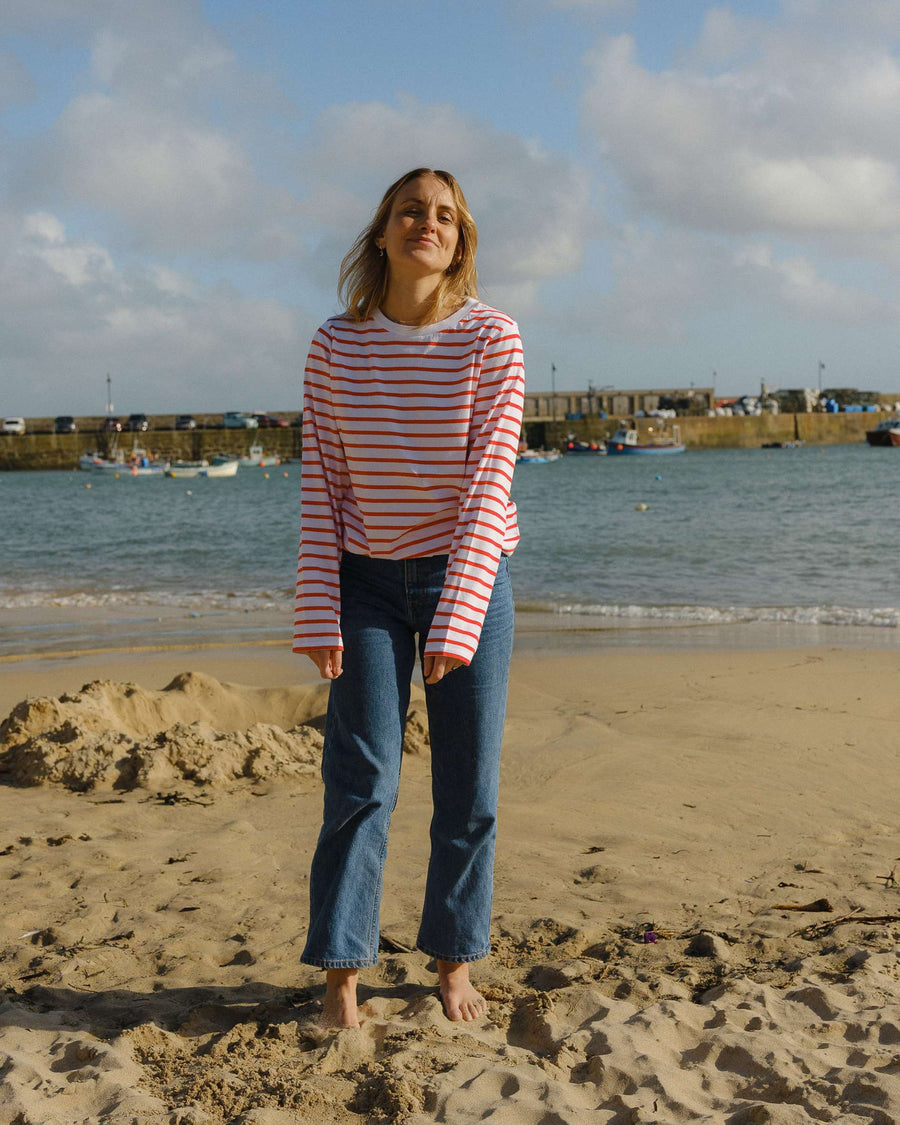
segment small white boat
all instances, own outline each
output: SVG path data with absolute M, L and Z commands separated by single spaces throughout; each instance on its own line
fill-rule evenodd
M 234 462 L 242 467 L 258 467 L 277 466 L 281 464 L 281 457 L 277 454 L 271 453 L 267 454 L 261 444 L 252 444 L 247 455 L 239 457 L 226 454 L 217 454 L 212 459 L 214 465 L 226 464 Z
M 219 464 L 210 464 L 201 472 L 201 476 L 216 478 L 236 477 L 239 466 L 239 462 L 230 461 Z
M 211 465 L 207 460 L 189 462 L 173 462 L 165 469 L 165 476 L 172 478 L 223 478 L 236 476 L 239 466 L 238 461 L 233 460 Z
M 525 449 L 518 452 L 516 460 L 517 464 L 541 464 L 554 462 L 560 459 L 561 455 L 559 450 L 555 449 L 547 450 L 541 449 L 537 450 L 531 449 Z

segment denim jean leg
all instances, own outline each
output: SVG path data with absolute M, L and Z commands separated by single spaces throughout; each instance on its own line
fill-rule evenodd
M 409 703 L 409 686 L 415 659 L 415 635 L 404 618 L 402 571 L 394 564 L 346 555 L 341 570 L 343 673 L 331 684 L 321 770 L 325 787 L 323 823 L 312 864 L 310 879 L 310 924 L 302 961 L 325 968 L 363 967 L 377 962 L 379 908 L 389 825 L 399 789 L 403 731 Z
M 439 960 L 459 962 L 474 961 L 489 953 L 500 754 L 505 720 L 509 665 L 513 644 L 514 610 L 506 559 L 502 557 L 477 650 L 469 666 L 456 669 L 434 685 L 426 685 L 432 760 L 433 817 L 431 827 L 431 851 L 418 947 Z

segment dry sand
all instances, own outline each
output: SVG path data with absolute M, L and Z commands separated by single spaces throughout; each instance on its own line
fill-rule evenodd
M 514 665 L 503 772 L 493 954 L 473 974 L 490 1000 L 489 1017 L 467 1026 L 444 1019 L 427 958 L 411 951 L 424 884 L 429 808 L 429 763 L 421 710 L 413 716 L 386 875 L 380 965 L 362 973 L 363 1028 L 329 1033 L 316 1027 L 322 974 L 297 963 L 305 932 L 307 866 L 318 827 L 321 793 L 317 772 L 324 693 L 308 666 L 272 649 L 244 650 L 32 661 L 5 665 L 0 702 L 12 715 L 3 728 L 0 949 L 5 997 L 0 1010 L 0 1125 L 235 1123 L 263 1125 L 426 1124 L 556 1125 L 839 1122 L 884 1125 L 900 1121 L 900 845 L 894 772 L 900 707 L 897 652 L 829 649 L 749 651 L 592 651 L 569 657 L 518 657 Z

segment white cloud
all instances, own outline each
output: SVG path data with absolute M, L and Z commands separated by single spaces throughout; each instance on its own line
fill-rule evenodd
M 798 316 L 832 325 L 837 322 L 853 324 L 884 322 L 896 318 L 898 311 L 897 299 L 871 295 L 841 284 L 822 275 L 814 263 L 804 257 L 793 254 L 779 256 L 766 243 L 751 243 L 740 248 L 734 255 L 736 274 L 748 294 L 752 292 L 756 299 L 775 305 Z
M 93 208 L 118 224 L 120 234 L 132 246 L 161 253 L 201 249 L 215 256 L 240 255 L 259 260 L 280 259 L 297 251 L 295 205 L 287 190 L 263 182 L 250 149 L 265 151 L 266 113 L 283 108 L 284 99 L 272 91 L 268 78 L 247 72 L 219 32 L 206 22 L 199 0 L 157 0 L 152 4 L 95 4 L 70 23 L 90 47 L 90 68 L 78 84 L 79 90 L 47 131 L 22 144 L 11 164 L 10 183 L 22 206 Z M 68 24 L 65 6 L 39 0 L 48 20 Z
M 713 72 L 699 64 L 661 73 L 649 72 L 638 63 L 633 42 L 626 35 L 607 42 L 589 58 L 590 81 L 585 100 L 586 119 L 634 208 L 697 229 L 742 233 L 760 231 L 809 236 L 900 232 L 900 132 L 897 127 L 900 68 L 887 43 L 869 36 L 875 9 L 862 18 L 862 32 L 849 22 L 841 40 L 826 34 L 832 26 L 820 5 L 812 5 L 792 23 L 767 26 L 710 15 L 700 54 L 740 55 L 740 60 Z
M 61 281 L 71 286 L 81 287 L 93 282 L 103 282 L 110 278 L 113 272 L 112 258 L 101 246 L 88 242 L 73 244 L 67 241 L 63 225 L 55 216 L 45 213 L 34 213 L 24 217 L 23 238 L 19 253 L 32 254 L 35 260 L 44 262 Z
M 202 287 L 196 280 L 165 267 L 119 269 L 109 251 L 93 242 L 69 237 L 58 217 L 48 213 L 34 213 L 23 218 L 0 213 L 0 336 L 4 341 L 4 377 L 8 379 L 10 411 L 27 414 L 98 413 L 102 410 L 102 378 L 111 371 L 123 409 L 157 410 L 234 408 L 263 400 L 267 409 L 290 409 L 299 397 L 299 369 L 312 325 L 289 306 L 273 300 L 250 300 L 228 285 Z M 17 387 L 28 402 L 13 404 Z
M 302 173 L 309 189 L 302 210 L 309 223 L 326 231 L 314 259 L 320 284 L 333 286 L 340 259 L 375 210 L 385 188 L 407 170 L 420 166 L 444 167 L 459 179 L 479 226 L 479 274 L 488 300 L 512 299 L 521 309 L 534 303 L 539 282 L 576 271 L 581 266 L 585 242 L 597 233 L 590 209 L 587 175 L 574 164 L 516 135 L 497 130 L 487 122 L 466 117 L 449 104 L 429 105 L 405 98 L 394 107 L 381 103 L 351 104 L 332 107 L 319 119 L 304 153 Z
M 187 247 L 202 247 L 215 254 L 242 252 L 252 257 L 282 256 L 296 245 L 289 221 L 291 206 L 286 194 L 262 187 L 248 156 L 232 137 L 203 123 L 166 113 L 154 113 L 100 93 L 77 97 L 66 109 L 48 138 L 42 138 L 36 151 L 23 161 L 14 179 L 21 196 L 93 206 L 118 217 L 139 243 L 154 249 L 181 250 Z

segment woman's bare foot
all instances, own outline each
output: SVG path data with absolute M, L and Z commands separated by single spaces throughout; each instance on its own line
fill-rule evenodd
M 458 963 L 438 960 L 437 965 L 439 976 L 439 987 L 446 1015 L 452 1021 L 473 1021 L 487 1012 L 487 1003 L 484 997 L 475 989 L 470 980 L 468 963 Z
M 327 969 L 326 974 L 326 990 L 321 1021 L 324 1026 L 331 1028 L 360 1028 L 356 996 L 358 976 L 358 969 Z

